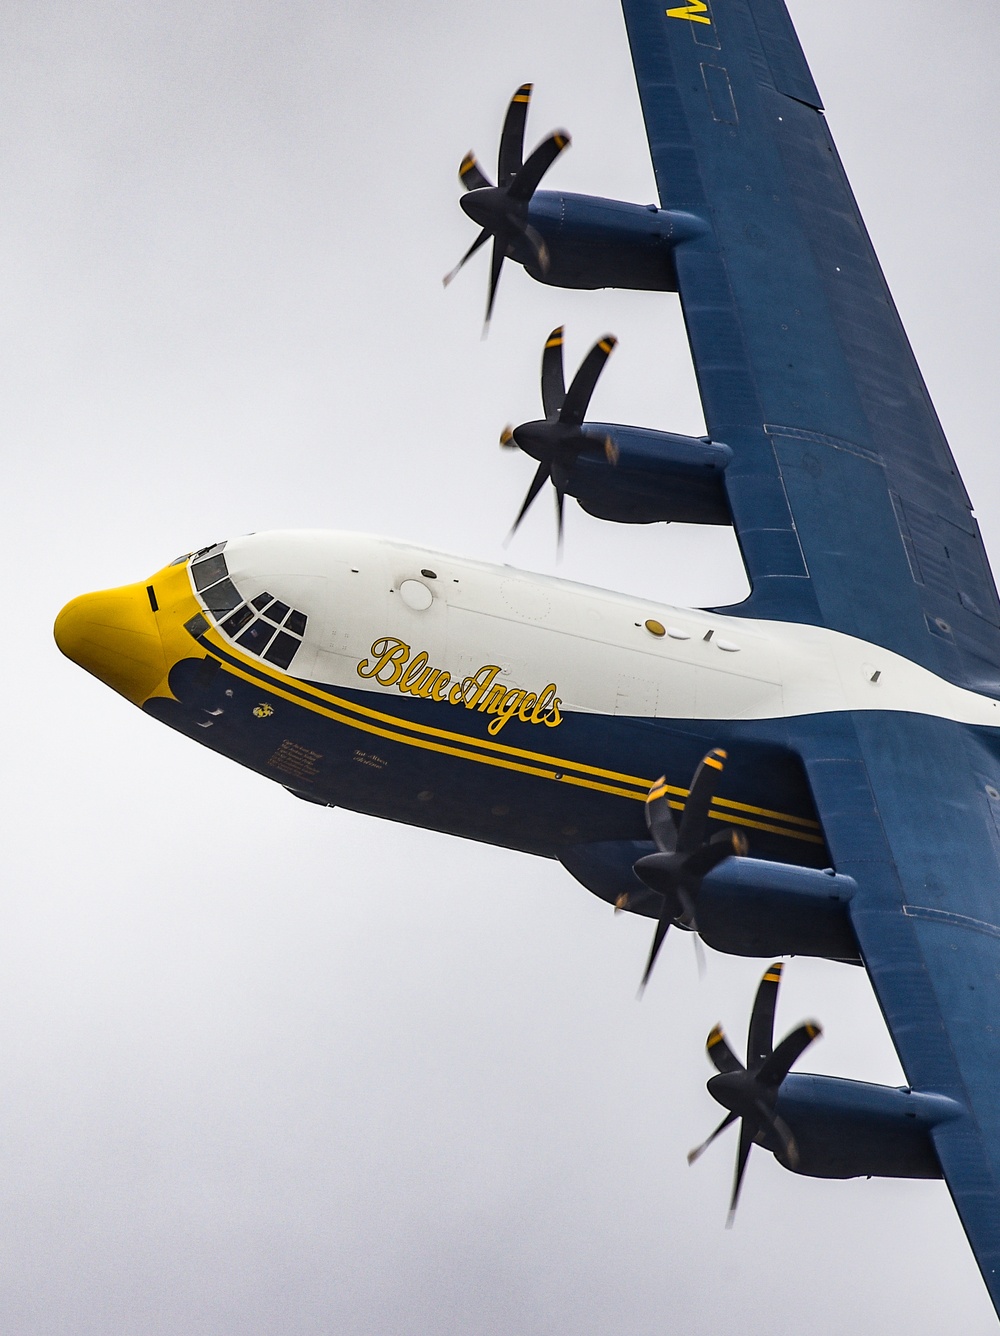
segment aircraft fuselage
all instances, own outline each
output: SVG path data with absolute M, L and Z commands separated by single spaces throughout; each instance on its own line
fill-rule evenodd
M 723 746 L 731 758 L 711 816 L 745 831 L 753 857 L 817 867 L 830 859 L 799 760 L 785 740 L 786 721 L 795 715 L 863 709 L 932 713 L 974 725 L 995 725 L 999 706 L 878 647 L 818 627 L 744 619 L 671 606 L 371 537 L 339 532 L 294 531 L 251 535 L 187 556 L 141 583 L 75 599 L 58 616 L 55 635 L 63 652 L 164 723 L 280 784 L 302 798 L 547 856 L 611 841 L 646 841 L 643 801 L 655 777 L 665 774 L 674 808 L 682 809 L 690 777 L 707 748 Z

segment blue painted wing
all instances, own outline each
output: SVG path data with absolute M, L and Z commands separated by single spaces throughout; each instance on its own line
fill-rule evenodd
M 674 258 L 709 434 L 737 451 L 727 479 L 737 529 L 753 585 L 750 615 L 811 620 L 875 641 L 968 685 L 1000 686 L 1000 605 L 969 501 L 882 274 L 829 132 L 813 82 L 782 0 L 700 0 L 669 10 L 651 0 L 623 0 L 661 204 L 705 217 L 712 226 L 706 238 L 679 247 Z
M 704 217 L 710 230 L 674 252 L 678 282 L 709 433 L 734 451 L 726 486 L 754 592 L 737 614 L 814 622 L 887 647 L 955 682 L 996 693 L 1000 683 L 1000 605 L 969 501 L 893 304 L 827 127 L 821 103 L 782 0 L 691 0 L 670 9 L 653 0 L 622 0 L 662 205 Z M 802 755 L 835 865 L 859 883 L 852 914 L 865 962 L 909 1080 L 915 1087 L 951 1095 L 969 1112 L 934 1132 L 942 1167 L 995 1303 L 1000 1305 L 1000 748 L 996 734 L 921 715 L 869 712 L 787 720 L 785 741 Z

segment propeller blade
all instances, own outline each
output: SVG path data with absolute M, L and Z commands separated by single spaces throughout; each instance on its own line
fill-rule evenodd
M 699 981 L 704 980 L 706 974 L 707 966 L 705 953 L 701 937 L 699 932 L 695 931 L 693 935 L 693 940 Z
M 483 337 L 485 338 L 488 331 L 494 305 L 499 278 L 505 256 L 505 244 L 499 236 L 494 236 L 494 241 L 492 253 L 487 307 L 484 324 Z
M 714 834 L 708 842 L 695 849 L 685 860 L 685 871 L 702 878 L 716 866 L 730 856 L 746 854 L 748 845 L 745 835 L 740 831 L 727 827 Z
M 643 994 L 651 974 L 655 962 L 671 924 L 671 919 L 669 911 L 672 906 L 666 903 L 658 921 L 646 967 L 639 988 L 639 997 Z
M 507 424 L 500 434 L 499 443 L 501 448 L 510 449 L 517 448 L 512 425 Z
M 614 908 L 616 914 L 626 910 L 635 910 L 643 904 L 652 899 L 655 893 L 647 888 L 643 887 L 633 891 L 624 892 L 617 897 Z
M 695 773 L 679 825 L 677 849 L 683 853 L 692 852 L 705 841 L 709 810 L 728 755 L 724 750 L 716 748 L 705 756 Z
M 731 825 L 715 833 L 710 840 L 684 859 L 684 870 L 691 876 L 708 876 L 711 869 L 736 854 L 746 854 L 746 837 L 742 831 L 734 831 Z
M 482 171 L 475 157 L 474 153 L 470 150 L 463 159 L 459 169 L 459 178 L 465 189 L 469 191 L 485 188 L 490 188 L 492 184 Z
M 681 914 L 675 917 L 675 921 L 682 922 L 687 928 L 696 932 L 697 928 L 694 900 L 686 886 L 681 881 L 677 888 L 677 896 L 681 909 Z
M 794 1136 L 785 1122 L 780 1118 L 772 1113 L 768 1119 L 769 1130 L 776 1134 L 782 1144 L 784 1157 L 791 1169 L 797 1169 L 799 1162 L 799 1152 Z
M 727 1116 L 703 1143 L 688 1152 L 687 1161 L 689 1165 L 693 1164 L 725 1129 L 737 1120 L 737 1114 L 730 1112 Z
M 443 278 L 443 285 L 447 287 L 465 264 L 486 242 L 489 238 L 490 234 L 487 229 L 483 229 L 456 266 Z
M 544 414 L 547 420 L 556 420 L 566 398 L 563 357 L 564 326 L 559 326 L 552 330 L 545 344 L 543 352 L 541 378 L 541 391 Z
M 791 1067 L 801 1055 L 822 1033 L 821 1027 L 815 1022 L 806 1022 L 784 1038 L 762 1065 L 756 1075 L 761 1085 L 769 1089 L 776 1089 L 789 1073 Z
M 581 426 L 598 379 L 607 360 L 617 343 L 617 339 L 612 335 L 606 335 L 592 347 L 575 375 L 567 393 L 559 420 L 566 425 Z
M 498 185 L 502 187 L 509 185 L 514 179 L 522 166 L 524 133 L 527 114 L 533 87 L 530 82 L 520 86 L 512 97 L 506 113 L 500 141 L 498 161 Z
M 528 509 L 535 499 L 549 477 L 549 464 L 545 460 L 539 464 L 528 490 L 527 494 L 510 532 L 509 538 L 515 533 Z
M 534 250 L 537 268 L 543 277 L 547 275 L 550 265 L 550 257 L 548 247 L 542 235 L 531 225 L 525 224 L 522 229 L 522 234 Z
M 775 1009 L 783 967 L 779 961 L 770 966 L 763 976 L 755 997 L 748 1033 L 747 1054 L 747 1069 L 751 1072 L 759 1071 L 773 1052 L 773 1033 Z
M 754 1141 L 755 1131 L 745 1117 L 741 1122 L 739 1147 L 733 1186 L 726 1226 L 728 1228 L 732 1227 L 749 1154 Z
M 531 198 L 545 173 L 563 150 L 570 145 L 571 141 L 567 131 L 556 131 L 537 147 L 518 171 L 508 187 L 508 199 L 520 203 L 527 203 Z
M 721 1025 L 717 1025 L 710 1031 L 706 1044 L 706 1053 L 719 1073 L 728 1074 L 745 1070 L 729 1044 Z
M 675 852 L 677 841 L 677 829 L 667 796 L 669 789 L 665 776 L 661 776 L 650 788 L 645 803 L 645 817 L 648 830 L 660 852 L 669 854 Z
M 557 524 L 557 553 L 561 555 L 564 531 L 564 517 L 565 497 L 568 491 L 569 479 L 569 472 L 562 463 L 554 463 L 551 467 L 551 478 L 555 488 L 556 498 Z
M 800 1155 L 793 1131 L 775 1112 L 780 1088 L 796 1058 L 821 1034 L 820 1026 L 810 1021 L 791 1031 L 772 1052 L 774 1014 L 783 966 L 777 962 L 766 969 L 756 994 L 748 1032 L 746 1069 L 738 1060 L 718 1024 L 709 1035 L 706 1048 L 710 1059 L 720 1074 L 709 1079 L 708 1090 L 718 1102 L 730 1110 L 729 1115 L 704 1144 L 688 1155 L 692 1163 L 726 1126 L 738 1117 L 741 1121 L 739 1147 L 726 1228 L 733 1223 L 750 1150 L 755 1141 L 776 1155 L 781 1163 L 794 1170 L 799 1169 Z

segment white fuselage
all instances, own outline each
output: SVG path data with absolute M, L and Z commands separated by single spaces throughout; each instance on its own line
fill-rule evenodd
M 363 688 L 392 696 L 400 691 L 390 666 L 372 675 L 369 671 L 389 643 L 402 670 L 417 657 L 456 684 L 487 665 L 497 667 L 494 682 L 538 695 L 552 683 L 562 711 L 647 718 L 760 720 L 835 711 L 886 710 L 927 714 L 969 724 L 1000 725 L 999 702 L 954 685 L 886 649 L 821 627 L 720 615 L 712 612 L 678 608 L 507 567 L 469 560 L 378 537 L 327 531 L 276 531 L 228 541 L 225 550 L 231 578 L 247 599 L 263 588 L 308 613 L 308 630 L 289 671 L 298 677 L 337 688 Z

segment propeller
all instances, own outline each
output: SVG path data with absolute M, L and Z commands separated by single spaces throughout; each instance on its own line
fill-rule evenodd
M 549 266 L 548 249 L 542 236 L 528 221 L 529 204 L 544 174 L 570 142 L 569 134 L 557 130 L 535 148 L 526 161 L 522 161 L 525 124 L 533 86 L 526 82 L 515 92 L 508 107 L 501 135 L 498 160 L 498 181 L 495 187 L 481 169 L 472 150 L 464 157 L 459 169 L 460 181 L 468 193 L 459 200 L 463 210 L 482 230 L 456 266 L 443 280 L 446 287 L 468 260 L 492 237 L 493 245 L 484 332 L 488 330 L 503 260 L 517 252 L 529 252 L 543 277 Z
M 609 436 L 602 442 L 584 432 L 582 424 L 596 385 L 606 362 L 618 342 L 614 335 L 605 335 L 592 347 L 577 371 L 567 392 L 565 385 L 563 358 L 564 329 L 561 325 L 550 333 L 542 352 L 541 388 L 544 418 L 513 427 L 506 427 L 499 438 L 501 446 L 509 448 L 519 447 L 540 462 L 508 537 L 512 537 L 547 480 L 555 487 L 558 540 L 561 547 L 564 521 L 564 502 L 572 467 L 578 455 L 585 450 L 603 450 L 610 463 L 617 462 L 617 450 Z
M 668 797 L 668 786 L 663 775 L 651 786 L 645 804 L 646 825 L 659 852 L 640 858 L 634 865 L 634 871 L 650 890 L 661 895 L 662 904 L 649 956 L 640 987 L 640 995 L 645 988 L 669 927 L 673 924 L 697 932 L 696 909 L 697 892 L 705 875 L 731 855 L 746 855 L 748 845 L 743 832 L 727 826 L 708 837 L 710 810 L 727 757 L 725 750 L 715 748 L 702 759 L 692 780 L 679 825 L 675 822 Z
M 726 1227 L 732 1225 L 750 1150 L 755 1142 L 772 1151 L 787 1168 L 796 1169 L 800 1156 L 793 1134 L 775 1112 L 779 1089 L 794 1063 L 823 1030 L 816 1022 L 806 1022 L 789 1033 L 775 1048 L 773 1042 L 774 1015 L 782 971 L 782 963 L 774 963 L 767 969 L 757 990 L 748 1031 L 746 1067 L 736 1057 L 720 1025 L 714 1027 L 708 1037 L 706 1050 L 718 1074 L 709 1080 L 708 1089 L 715 1100 L 730 1112 L 704 1142 L 688 1154 L 688 1163 L 693 1163 L 723 1131 L 736 1121 L 741 1121 L 735 1174 Z

